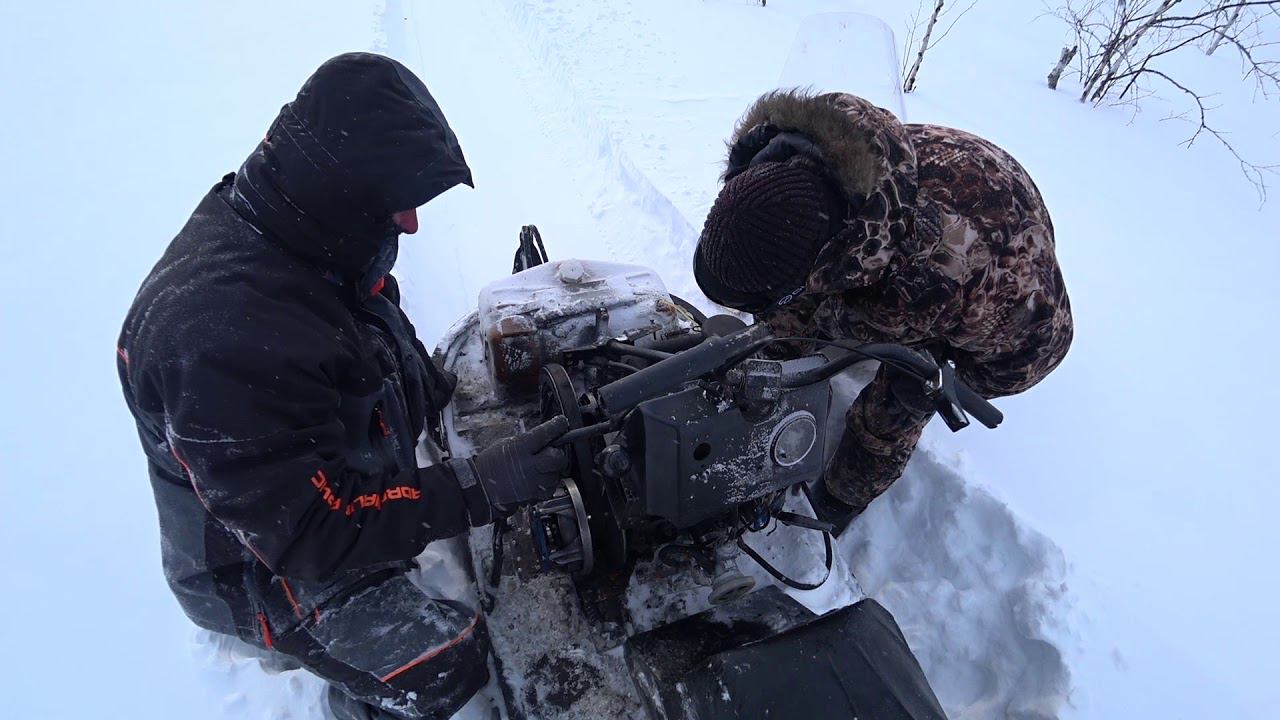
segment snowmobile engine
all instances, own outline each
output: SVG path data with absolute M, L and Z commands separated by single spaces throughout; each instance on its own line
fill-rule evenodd
M 744 530 L 762 527 L 772 519 L 787 487 L 817 478 L 822 472 L 829 387 L 824 383 L 792 388 L 783 387 L 783 378 L 814 363 L 804 360 L 783 362 L 735 357 L 769 337 L 758 326 L 709 339 L 692 329 L 684 341 L 700 343 L 666 358 L 660 350 L 616 342 L 563 353 L 564 363 L 543 367 L 539 401 L 544 419 L 563 413 L 577 430 L 565 438 L 572 462 L 563 493 L 532 508 L 530 525 L 543 569 L 562 569 L 580 576 L 606 576 L 624 571 L 633 557 L 671 547 L 665 557 L 696 556 L 709 539 L 733 540 Z M 708 566 L 715 557 L 704 551 L 701 564 Z M 575 375 L 586 380 L 583 387 L 573 381 Z
M 999 422 L 980 413 L 993 408 L 955 384 L 950 368 L 896 344 L 844 347 L 836 360 L 818 353 L 787 360 L 762 358 L 762 351 L 780 344 L 765 325 L 749 326 L 731 315 L 707 316 L 670 293 L 652 271 L 638 266 L 575 260 L 544 262 L 532 231 L 524 269 L 481 290 L 479 311 L 456 333 L 447 350 L 452 368 L 464 370 L 447 425 L 472 448 L 559 414 L 567 417 L 571 431 L 558 441 L 570 456 L 569 468 L 560 493 L 495 528 L 493 574 L 500 573 L 507 532 L 514 540 L 516 570 L 523 576 L 555 570 L 571 574 L 588 614 L 620 621 L 621 600 L 637 562 L 654 563 L 703 578 L 713 603 L 734 600 L 755 585 L 737 571 L 732 557 L 744 552 L 782 583 L 805 590 L 807 584 L 791 582 L 755 554 L 742 538 L 778 522 L 824 532 L 830 528 L 813 518 L 784 510 L 787 489 L 819 479 L 827 453 L 825 432 L 830 396 L 829 378 L 855 362 L 869 358 L 892 363 L 916 375 L 938 401 L 939 412 L 953 429 L 967 425 L 966 407 L 986 423 Z M 830 536 L 823 538 L 830 570 Z
M 813 348 L 838 344 L 818 339 L 778 339 L 767 328 L 724 315 L 709 317 L 668 292 L 657 274 L 645 267 L 589 260 L 547 260 L 535 228 L 524 228 L 513 274 L 482 289 L 478 310 L 455 325 L 438 349 L 445 368 L 458 376 L 457 391 L 441 416 L 441 445 L 460 456 L 558 415 L 567 418 L 571 430 L 557 441 L 570 458 L 562 486 L 553 497 L 469 536 L 470 571 L 490 622 L 505 700 L 514 717 L 622 717 L 643 703 L 654 717 L 686 717 L 682 691 L 711 657 L 759 642 L 793 642 L 806 649 L 830 629 L 776 586 L 812 591 L 835 574 L 830 526 L 812 517 L 799 489 L 821 477 L 828 452 L 827 426 L 832 377 L 859 360 L 879 360 L 916 377 L 953 430 L 968 424 L 967 411 L 989 426 L 999 423 L 999 412 L 956 381 L 952 367 L 897 345 L 836 346 L 819 355 Z M 827 673 L 832 656 L 787 652 L 789 667 L 804 674 Z M 714 701 L 727 677 L 713 662 L 705 678 Z M 831 628 L 854 622 L 861 602 L 826 618 Z M 757 688 L 772 669 L 740 679 L 744 688 Z M 814 354 L 777 353 L 788 343 Z

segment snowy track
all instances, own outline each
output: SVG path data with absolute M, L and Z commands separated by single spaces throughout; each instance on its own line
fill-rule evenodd
M 573 91 L 567 77 L 550 58 L 546 43 L 536 35 L 520 34 L 520 15 L 491 0 L 433 8 L 429 15 L 414 7 L 392 2 L 387 13 L 404 12 L 404 57 L 425 77 L 456 127 L 477 181 L 476 191 L 454 190 L 425 209 L 426 237 L 405 242 L 400 273 L 406 278 L 410 306 L 423 337 L 436 337 L 459 316 L 473 308 L 478 287 L 509 270 L 517 230 L 523 224 L 537 224 L 553 257 L 579 256 L 641 263 L 662 268 L 669 288 L 696 301 L 703 298 L 692 281 L 689 258 L 697 232 L 628 157 L 604 125 Z M 415 283 L 430 283 L 430 296 L 415 297 Z M 437 300 L 441 285 L 451 286 L 447 304 Z M 468 60 L 483 47 L 483 62 Z M 466 72 L 451 72 L 460 62 L 466 63 Z M 446 35 L 433 29 L 441 26 L 452 28 Z

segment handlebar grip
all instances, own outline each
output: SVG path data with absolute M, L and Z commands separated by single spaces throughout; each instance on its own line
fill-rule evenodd
M 849 351 L 846 356 L 828 361 L 819 367 L 805 370 L 784 378 L 783 386 L 787 388 L 802 387 L 829 379 L 852 365 L 865 360 L 892 361 L 912 369 L 916 375 L 926 378 L 937 376 L 939 368 L 932 358 L 904 346 L 888 343 L 871 343 L 855 346 L 846 346 L 835 342 L 835 346 Z
M 987 428 L 994 429 L 1000 425 L 1004 418 L 1003 413 L 997 408 L 962 381 L 957 378 L 955 382 L 956 397 L 963 409 Z

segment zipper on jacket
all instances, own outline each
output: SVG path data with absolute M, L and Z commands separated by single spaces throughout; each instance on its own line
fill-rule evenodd
M 398 342 L 394 339 L 394 334 L 382 327 L 383 320 L 377 313 L 362 307 L 358 309 L 372 321 L 368 323 L 377 341 L 395 369 L 387 378 L 395 378 L 392 383 L 399 398 L 399 404 L 407 409 L 408 403 L 400 378 L 406 371 L 402 366 L 402 355 L 397 351 Z
M 397 453 L 395 432 L 384 418 L 383 404 L 381 400 L 374 408 L 373 425 L 371 429 L 374 435 L 373 443 L 386 466 L 393 472 L 398 472 L 401 468 L 401 463 Z
M 383 437 L 386 438 L 390 438 L 392 434 L 391 428 L 387 424 L 385 421 L 381 405 L 377 405 L 375 408 L 375 413 L 378 425 Z

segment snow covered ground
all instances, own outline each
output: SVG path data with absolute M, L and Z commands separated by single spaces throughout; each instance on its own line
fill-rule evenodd
M 245 711 L 296 682 L 204 663 L 207 651 L 193 644 L 194 631 L 169 594 L 162 576 L 154 506 L 135 432 L 124 408 L 112 357 L 119 327 L 137 286 L 203 194 L 253 148 L 281 105 L 320 61 L 351 48 L 369 47 L 378 40 L 381 3 L 355 1 L 256 3 L 86 3 L 69 0 L 0 3 L 0 178 L 3 300 L 3 410 L 0 414 L 0 481 L 4 507 L 0 514 L 0 648 L 0 716 L 14 718 L 150 718 L 309 717 L 304 708 Z
M 4 395 L 0 434 L 5 509 L 0 517 L 0 560 L 7 579 L 0 594 L 0 714 L 10 717 L 317 717 L 317 683 L 299 673 L 269 676 L 193 631 L 163 587 L 153 507 L 141 455 L 114 376 L 112 343 L 135 287 L 204 191 L 251 149 L 278 108 L 321 60 L 348 49 L 377 49 L 401 58 L 422 75 L 449 116 L 475 171 L 477 190 L 451 190 L 422 212 L 424 231 L 406 241 L 400 265 L 408 305 L 423 338 L 433 338 L 474 305 L 479 287 L 506 269 L 519 225 L 538 223 L 551 253 L 641 262 L 659 269 L 675 291 L 696 298 L 687 265 L 734 119 L 759 92 L 811 72 L 841 72 L 795 52 L 794 39 L 813 13 L 869 12 L 898 29 L 915 4 L 882 0 L 776 0 L 764 9 L 747 0 L 531 0 L 171 3 L 134 1 L 124 10 L 103 4 L 13 1 L 0 5 L 3 264 Z M 865 588 L 894 611 L 950 713 L 956 717 L 1270 717 L 1280 700 L 1274 677 L 1277 524 L 1280 470 L 1266 421 L 1280 390 L 1213 353 L 1273 356 L 1280 205 L 1259 203 L 1229 158 L 1206 142 L 1188 151 L 1175 147 L 1186 131 L 1153 102 L 1141 115 L 1086 107 L 1042 85 L 1063 38 L 1036 2 L 982 0 L 926 61 L 918 89 L 901 107 L 909 120 L 962 127 L 1000 142 L 1028 167 L 1050 204 L 1077 321 L 1077 341 L 1064 366 L 1033 392 L 1000 402 L 1009 419 L 998 432 L 934 428 L 903 479 L 861 519 L 841 547 Z M 1257 154 L 1276 153 L 1276 105 L 1225 105 L 1224 122 Z M 866 69 L 843 87 L 891 102 L 870 39 L 848 45 Z M 1225 54 L 1185 71 L 1237 102 L 1235 66 Z M 850 36 L 820 32 L 810 55 Z

